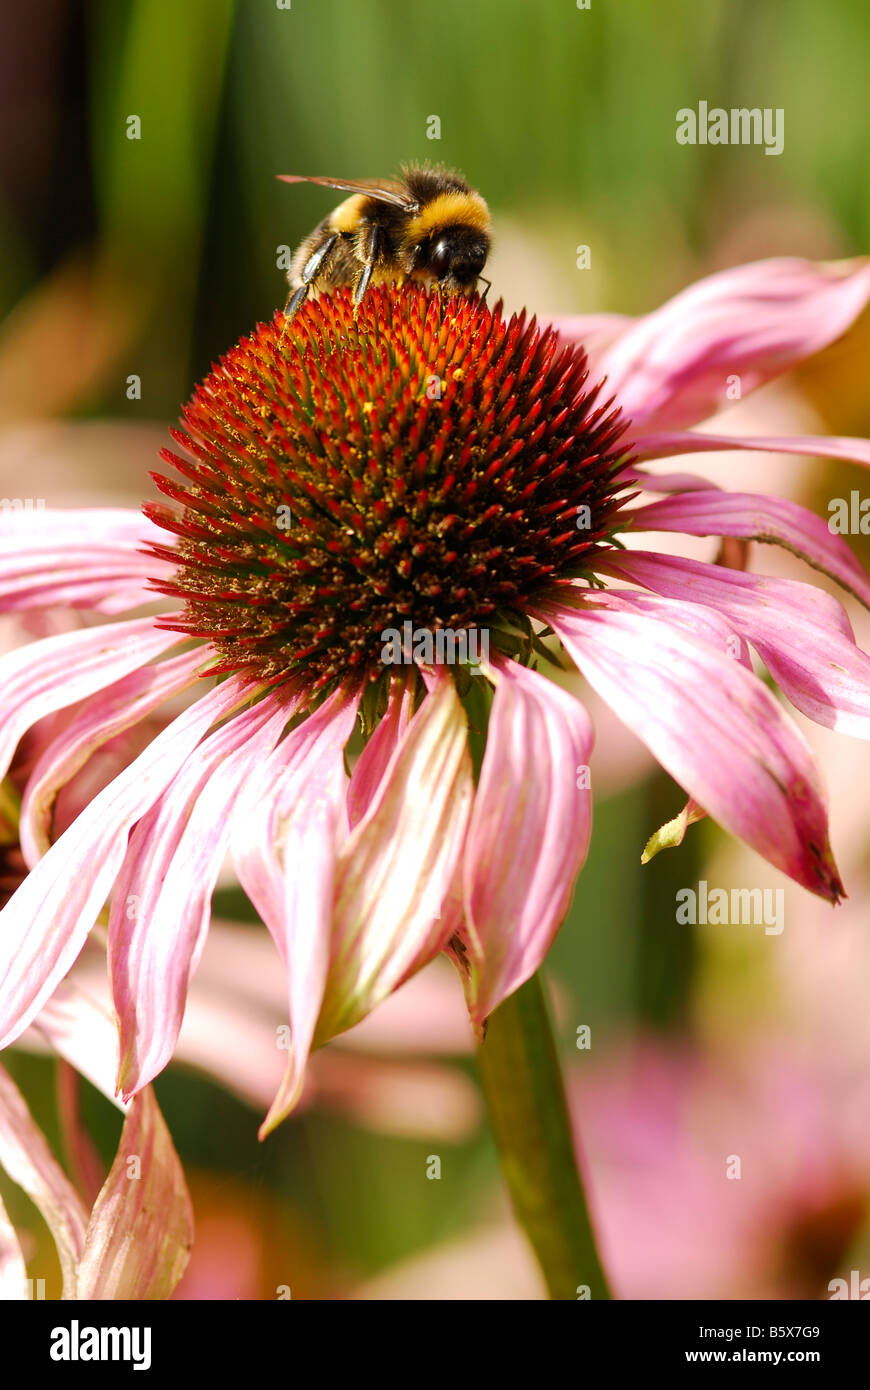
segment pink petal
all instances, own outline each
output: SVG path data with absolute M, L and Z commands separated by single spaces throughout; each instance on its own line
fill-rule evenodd
M 237 713 L 193 750 L 149 811 L 141 819 L 133 832 L 115 888 L 109 922 L 109 966 L 121 1040 L 121 1060 L 117 1084 L 127 1098 L 151 1080 L 171 1058 L 182 1020 L 190 975 L 196 967 L 209 925 L 211 896 L 229 843 L 229 816 L 243 783 L 275 745 L 288 719 L 288 705 L 273 693 L 255 705 Z
M 286 948 L 289 994 L 290 1043 L 285 1071 L 259 1132 L 262 1139 L 288 1115 L 300 1098 L 328 973 L 335 858 L 341 812 L 337 780 L 328 785 L 328 772 L 323 769 L 320 795 L 317 783 L 303 791 L 284 841 L 286 884 Z
M 710 490 L 686 492 L 631 511 L 632 530 L 671 531 L 700 536 L 733 536 L 781 545 L 831 577 L 866 604 L 870 606 L 870 580 L 842 538 L 830 531 L 826 521 L 796 503 L 783 499 L 754 494 Z
M 36 865 L 0 913 L 0 977 L 5 981 L 0 1003 L 0 1048 L 12 1041 L 37 1014 L 78 955 L 105 902 L 124 857 L 131 828 L 152 805 L 209 726 L 246 699 L 246 687 L 240 678 L 232 677 L 200 699 L 157 736 L 145 751 L 89 804 Z
M 32 1118 L 22 1096 L 6 1071 L 0 1067 L 0 1166 L 34 1203 L 46 1221 L 56 1245 L 63 1276 L 63 1298 L 74 1297 L 77 1264 L 84 1247 L 87 1216 L 81 1200 L 52 1154 L 41 1131 Z
M 842 890 L 828 843 L 825 795 L 806 741 L 767 688 L 739 662 L 726 655 L 733 630 L 711 609 L 660 600 L 650 606 L 647 596 L 618 593 L 597 596 L 575 606 L 549 598 L 538 603 L 536 615 L 551 624 L 585 678 L 684 789 L 720 823 L 813 892 L 835 901 Z
M 649 473 L 646 469 L 629 467 L 619 473 L 620 479 L 626 485 L 635 485 L 645 491 L 656 493 L 703 491 L 712 491 L 716 487 L 709 479 L 702 476 L 688 473 L 662 474 Z
M 271 932 L 282 957 L 286 962 L 288 918 L 282 845 L 286 819 L 292 812 L 307 775 L 320 764 L 328 785 L 340 754 L 343 775 L 343 751 L 354 722 L 341 717 L 343 708 L 341 700 L 331 699 L 297 725 L 249 780 L 235 811 L 231 836 L 232 853 L 240 881 L 260 916 Z
M 485 671 L 497 685 L 463 859 L 463 883 L 470 971 L 466 988 L 472 1021 L 479 1030 L 487 1016 L 538 969 L 567 913 L 577 874 L 586 858 L 591 830 L 592 801 L 586 774 L 593 742 L 591 720 L 578 700 L 542 676 L 509 660 Z
M 434 692 L 426 696 L 395 751 L 375 800 L 341 848 L 336 873 L 332 960 L 316 1041 L 320 1043 L 354 1025 L 396 988 L 441 951 L 453 928 L 441 919 L 442 906 L 458 866 L 472 802 L 473 786 L 465 717 L 451 677 L 441 667 L 434 674 Z
M 182 1169 L 151 1087 L 137 1094 L 126 1117 L 115 1161 L 98 1196 L 91 1215 L 79 1269 L 77 1296 L 79 1300 L 123 1300 L 140 1301 L 168 1299 L 185 1270 L 193 1241 L 193 1212 Z
M 580 346 L 586 351 L 592 375 L 597 377 L 599 373 L 598 365 L 604 352 L 635 321 L 630 316 L 616 313 L 601 312 L 586 314 L 557 316 L 550 321 L 550 325 L 564 341 Z
M 55 605 L 90 608 L 111 615 L 154 600 L 154 594 L 147 586 L 148 580 L 169 577 L 174 567 L 141 551 L 149 543 L 167 544 L 167 533 L 138 511 L 117 509 L 84 509 L 60 511 L 50 510 L 32 513 L 9 511 L 0 512 L 0 611 L 8 612 Z
M 349 825 L 354 827 L 368 808 L 381 782 L 397 744 L 407 728 L 413 712 L 412 688 L 394 681 L 391 687 L 387 710 L 362 751 L 351 776 L 347 800 Z
M 682 428 L 696 423 L 727 406 L 728 376 L 740 376 L 742 397 L 832 343 L 850 327 L 870 299 L 870 264 L 865 258 L 824 264 L 791 257 L 761 261 L 715 274 L 686 289 L 657 310 L 633 322 L 604 353 L 597 368 L 607 375 L 607 393 L 615 392 L 622 409 L 637 424 L 658 428 Z
M 178 634 L 159 630 L 151 619 L 143 618 L 65 633 L 14 650 L 0 658 L 0 691 L 3 697 L 0 712 L 0 775 L 5 776 L 16 747 L 23 734 L 44 716 L 94 694 L 135 669 L 141 667 L 181 640 Z
M 636 551 L 609 558 L 599 568 L 661 594 L 718 609 L 756 649 L 773 677 L 794 705 L 818 724 L 860 737 L 870 737 L 870 658 L 856 646 L 849 619 L 839 602 L 829 594 L 800 582 L 755 575 L 681 558 Z
M 276 941 L 287 971 L 289 995 L 290 1047 L 284 1076 L 260 1132 L 262 1138 L 282 1120 L 299 1098 L 328 974 L 335 860 L 340 840 L 346 833 L 344 749 L 355 724 L 357 701 L 337 692 L 291 732 L 250 782 L 237 810 L 232 836 L 234 857 L 241 881 Z
M 633 457 L 638 461 L 689 454 L 736 450 L 789 453 L 826 458 L 837 458 L 870 466 L 870 440 L 858 437 L 818 436 L 781 437 L 777 436 L 729 436 L 690 431 L 651 434 L 632 440 Z
M 122 731 L 131 728 L 172 695 L 182 691 L 197 679 L 197 671 L 203 665 L 204 653 L 199 649 L 134 671 L 87 699 L 62 731 L 42 752 L 28 780 L 22 800 L 19 830 L 21 849 L 28 866 L 32 867 L 50 846 L 53 809 L 58 793 L 80 770 L 94 751 Z

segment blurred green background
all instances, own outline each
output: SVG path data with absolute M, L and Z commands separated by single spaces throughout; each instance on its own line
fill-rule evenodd
M 276 183 L 278 171 L 364 177 L 390 174 L 403 160 L 439 159 L 461 168 L 490 200 L 495 220 L 494 288 L 512 307 L 528 300 L 539 313 L 601 308 L 639 313 L 681 286 L 691 271 L 739 256 L 749 235 L 757 252 L 855 253 L 870 242 L 870 137 L 866 109 L 867 12 L 861 0 L 825 6 L 801 0 L 721 0 L 688 7 L 679 0 L 595 0 L 588 12 L 568 0 L 440 0 L 436 6 L 391 0 L 296 0 L 285 10 L 271 0 L 106 0 L 88 5 L 40 0 L 20 15 L 8 7 L 4 18 L 0 227 L 0 308 L 17 318 L 36 311 L 32 297 L 65 287 L 73 304 L 102 307 L 110 341 L 62 404 L 70 410 L 170 417 L 215 356 L 284 301 L 276 248 L 295 243 L 331 206 L 329 191 Z M 681 147 L 675 140 L 675 111 L 700 99 L 724 106 L 766 106 L 785 109 L 785 150 L 771 158 L 758 147 Z M 143 402 L 125 398 L 127 369 L 143 376 Z M 576 270 L 578 244 L 591 248 L 591 271 Z M 441 119 L 441 140 L 427 139 L 428 116 Z M 131 114 L 141 121 L 141 139 L 126 138 Z M 40 363 L 48 373 L 64 373 L 64 362 Z M 0 407 L 16 412 L 9 390 Z
M 546 314 L 600 310 L 641 313 L 708 270 L 769 254 L 852 255 L 870 250 L 870 140 L 866 64 L 870 23 L 866 0 L 704 0 L 596 0 L 584 11 L 571 0 L 291 0 L 183 0 L 36 0 L 24 7 L 5 6 L 0 23 L 0 422 L 6 434 L 5 465 L 14 470 L 14 444 L 37 426 L 63 426 L 56 452 L 74 461 L 36 480 L 54 506 L 101 488 L 134 503 L 166 427 L 213 360 L 286 298 L 278 248 L 294 245 L 333 205 L 329 191 L 278 184 L 278 172 L 365 177 L 390 175 L 402 161 L 432 159 L 459 167 L 490 201 L 495 229 L 491 296 Z M 272 1298 L 293 1250 L 295 1297 L 337 1294 L 399 1260 L 463 1232 L 492 1205 L 499 1181 L 494 1151 L 482 1124 L 460 1142 L 435 1146 L 445 1159 L 442 1182 L 423 1180 L 431 1142 L 386 1137 L 333 1114 L 310 1112 L 259 1146 L 256 1114 L 207 1081 L 170 1068 L 156 1088 L 192 1183 L 198 1213 L 239 1208 L 265 1236 L 250 1293 Z M 692 1002 L 699 969 L 697 938 L 673 923 L 674 891 L 697 878 L 720 839 L 710 825 L 692 830 L 683 848 L 641 869 L 638 855 L 649 833 L 678 810 L 679 793 L 646 767 L 630 784 L 598 799 L 592 854 L 550 964 L 560 995 L 560 1041 L 571 1059 L 577 1023 L 589 1023 L 597 1040 L 647 1027 L 684 1036 L 693 1026 Z M 702 99 L 711 105 L 785 108 L 785 152 L 769 158 L 760 147 L 682 147 L 675 140 L 675 112 Z M 866 380 L 806 381 L 805 386 L 832 429 L 868 429 Z M 12 1065 L 48 1132 L 56 1140 L 50 1063 L 18 1056 Z M 110 1157 L 120 1124 L 109 1106 L 88 1090 L 85 1103 L 103 1153 Z M 739 948 L 730 963 L 739 981 L 754 968 Z M 223 916 L 244 915 L 238 895 L 223 895 Z M 88 428 L 112 423 L 111 448 L 90 448 L 105 437 Z M 13 1215 L 39 1226 L 21 1199 L 12 1199 Z M 591 269 L 575 265 L 580 244 L 590 246 Z M 127 398 L 130 374 L 141 377 L 141 399 Z M 426 139 L 432 115 L 441 121 L 441 140 Z M 141 121 L 141 139 L 128 139 L 129 117 Z M 473 1077 L 470 1059 L 448 1064 Z

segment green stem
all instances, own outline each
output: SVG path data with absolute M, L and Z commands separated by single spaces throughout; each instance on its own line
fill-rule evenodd
M 565 1093 L 540 978 L 536 975 L 500 1006 L 488 1020 L 486 1036 L 478 1051 L 479 1068 L 492 1127 L 514 1210 L 535 1251 L 552 1299 L 573 1300 L 584 1296 L 583 1285 L 592 1299 L 608 1299 L 611 1295 L 599 1255 L 577 1164 Z

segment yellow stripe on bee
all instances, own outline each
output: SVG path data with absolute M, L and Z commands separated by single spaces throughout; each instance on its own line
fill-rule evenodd
M 481 196 L 474 192 L 467 193 L 455 191 L 438 195 L 423 207 L 420 213 L 409 222 L 405 233 L 409 241 L 417 242 L 444 226 L 455 225 L 469 226 L 481 232 L 488 232 L 490 223 L 487 205 Z
M 329 224 L 333 231 L 344 233 L 354 233 L 358 228 L 363 206 L 368 200 L 365 195 L 355 194 L 336 207 L 330 215 Z
M 392 284 L 401 286 L 405 283 L 406 277 L 404 273 L 396 269 L 393 261 L 382 268 L 375 267 L 370 280 L 370 284 L 374 285 L 383 284 Z

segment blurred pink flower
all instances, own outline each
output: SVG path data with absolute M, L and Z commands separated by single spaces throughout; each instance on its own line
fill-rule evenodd
M 21 807 L 20 847 L 31 872 L 0 915 L 0 961 L 5 972 L 0 1039 L 8 1044 L 38 1015 L 76 959 L 108 897 L 109 962 L 121 1040 L 119 1085 L 127 1097 L 149 1082 L 172 1055 L 208 927 L 211 893 L 228 848 L 244 888 L 272 934 L 286 972 L 292 1050 L 263 1130 L 271 1129 L 299 1100 L 309 1051 L 355 1024 L 444 948 L 459 965 L 475 1026 L 538 968 L 563 918 L 589 842 L 591 722 L 579 702 L 525 663 L 551 654 L 530 622 L 549 624 L 585 677 L 702 809 L 811 891 L 835 903 L 842 890 L 828 841 L 825 793 L 813 758 L 794 722 L 750 666 L 749 641 L 792 703 L 815 721 L 865 737 L 870 731 L 870 667 L 837 600 L 809 585 L 622 547 L 617 533 L 657 530 L 779 543 L 870 603 L 870 582 L 841 538 L 797 504 L 752 494 L 727 494 L 694 477 L 646 475 L 643 460 L 704 449 L 770 449 L 870 461 L 866 439 L 714 437 L 688 428 L 721 406 L 736 372 L 744 395 L 842 335 L 870 297 L 870 264 L 763 261 L 709 278 L 640 321 L 564 321 L 561 333 L 608 342 L 595 361 L 619 405 L 588 384 L 585 354 L 521 319 L 507 322 L 478 302 L 439 300 L 414 289 L 371 291 L 356 318 L 344 292 L 305 307 L 286 332 L 280 316 L 232 350 L 192 398 L 171 464 L 186 481 L 157 480 L 181 510 L 150 506 L 151 521 L 124 512 L 5 515 L 0 601 L 11 612 L 66 605 L 113 619 L 12 651 L 0 664 L 0 755 L 8 762 L 26 729 L 59 709 L 75 708 L 30 775 Z M 52 808 L 59 791 L 100 746 L 215 674 L 226 675 L 157 734 L 52 843 Z M 489 627 L 493 648 L 473 670 L 418 656 L 416 665 L 384 666 L 384 631 L 406 620 L 428 632 Z M 485 753 L 475 786 L 462 697 L 492 699 Z M 120 618 L 147 598 L 149 581 L 185 605 L 163 617 Z M 371 735 L 349 776 L 344 752 L 359 717 Z M 663 500 L 631 508 L 639 488 L 665 494 Z
M 575 1076 L 570 1088 L 594 1192 L 597 1230 L 617 1296 L 630 1299 L 826 1298 L 829 1279 L 842 1273 L 845 1257 L 870 1212 L 870 1174 L 866 1159 L 870 1135 L 867 1089 L 842 1056 L 822 1056 L 781 1037 L 747 1038 L 721 1058 L 645 1040 L 622 1058 L 612 1057 Z

